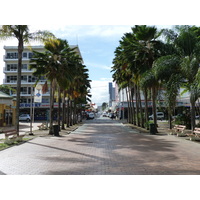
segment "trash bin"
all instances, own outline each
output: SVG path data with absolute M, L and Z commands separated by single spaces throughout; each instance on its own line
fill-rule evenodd
M 53 125 L 53 130 L 54 136 L 59 136 L 59 125 Z
M 156 134 L 156 128 L 155 124 L 152 123 L 150 124 L 149 125 L 150 134 Z

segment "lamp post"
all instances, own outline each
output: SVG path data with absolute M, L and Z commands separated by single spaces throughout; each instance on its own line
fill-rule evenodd
M 30 108 L 30 131 L 29 135 L 34 135 L 32 131 L 32 124 L 33 114 L 32 109 L 33 111 L 33 104 L 32 106 L 33 102 L 33 88 L 31 84 L 31 95 Z

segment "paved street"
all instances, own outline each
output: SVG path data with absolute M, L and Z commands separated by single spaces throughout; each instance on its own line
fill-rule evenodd
M 191 142 L 184 139 L 169 135 L 164 134 L 156 135 L 151 135 L 148 133 L 142 133 L 123 124 L 117 121 L 106 118 L 98 118 L 100 119 L 87 120 L 86 123 L 70 134 L 62 135 L 62 137 L 51 137 L 46 135 L 42 137 L 38 137 L 23 144 L 9 148 L 0 152 L 0 174 L 15 175 L 32 175 L 79 175 L 177 175 L 200 174 L 200 143 Z

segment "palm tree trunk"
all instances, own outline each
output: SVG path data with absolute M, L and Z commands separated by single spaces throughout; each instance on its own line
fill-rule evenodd
M 133 107 L 132 94 L 132 89 L 130 86 L 129 90 L 129 94 L 130 108 L 130 123 L 133 124 Z
M 65 113 L 66 108 L 65 99 L 66 93 L 67 92 L 63 91 L 62 105 L 62 127 L 63 131 L 65 128 L 64 126 L 66 118 L 65 114 L 66 112 Z
M 136 117 L 137 121 L 136 119 L 136 125 L 139 126 L 140 126 L 139 112 L 139 103 L 138 99 L 139 101 L 138 94 L 138 87 L 135 83 L 136 98 Z
M 144 94 L 145 106 L 145 123 L 148 124 L 147 122 L 148 122 L 148 107 L 147 94 L 147 89 L 144 89 L 143 94 Z M 148 131 L 149 128 L 147 124 L 146 130 L 147 129 Z
M 191 101 L 190 104 L 191 102 L 191 130 L 194 130 L 195 126 L 195 101 Z
M 68 97 L 67 104 L 67 122 L 66 120 L 67 124 L 66 122 L 68 128 L 69 126 L 70 128 L 70 102 L 69 104 L 70 99 Z
M 76 115 L 77 114 L 76 111 L 77 113 L 76 107 L 76 103 L 74 99 L 74 101 L 73 114 L 73 124 L 77 124 L 77 120 Z
M 172 129 L 172 108 L 169 107 L 168 110 L 168 116 L 169 124 L 169 128 Z
M 73 116 L 72 107 L 72 100 L 70 98 L 70 103 L 69 116 L 69 125 L 72 126 L 73 125 L 72 114 Z
M 80 121 L 81 123 L 83 119 L 82 112 L 82 104 L 80 104 L 80 110 L 79 108 L 80 117 Z
M 130 107 L 129 94 L 128 88 L 126 86 L 126 94 L 128 106 L 128 115 L 127 122 L 130 123 Z
M 135 126 L 136 124 L 135 113 L 135 109 L 134 96 L 134 87 L 132 87 L 131 90 L 131 94 L 132 108 L 132 116 L 133 120 L 132 122 Z
M 19 137 L 19 123 L 20 107 L 20 100 L 21 84 L 21 76 L 22 60 L 22 55 L 24 47 L 23 44 L 23 39 L 20 37 L 18 40 L 18 67 L 17 82 L 17 94 L 16 109 L 16 125 L 15 123 L 16 127 L 17 134 Z
M 143 111 L 141 97 L 140 91 L 140 87 L 138 85 L 138 99 L 140 111 L 140 119 L 141 127 L 144 127 L 144 122 L 143 115 Z
M 53 118 L 54 104 L 54 92 L 53 81 L 51 81 L 50 86 L 50 125 L 49 134 L 52 135 L 53 135 Z
M 61 114 L 61 93 L 59 85 L 58 87 L 58 114 L 57 121 L 58 119 L 59 132 L 60 130 L 60 126 L 61 122 L 60 124 Z
M 156 133 L 158 132 L 157 129 L 157 122 L 156 107 L 156 90 L 154 86 L 152 89 L 152 108 L 154 121 L 155 127 L 156 131 L 155 129 Z

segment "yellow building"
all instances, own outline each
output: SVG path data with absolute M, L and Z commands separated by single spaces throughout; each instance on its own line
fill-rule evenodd
M 0 91 L 0 127 L 5 126 L 10 126 L 15 125 L 16 107 L 16 102 L 13 98 L 13 97 L 4 93 Z

